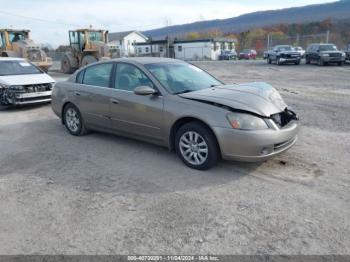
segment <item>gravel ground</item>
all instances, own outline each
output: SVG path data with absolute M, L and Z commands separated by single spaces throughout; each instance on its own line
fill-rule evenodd
M 302 125 L 299 141 L 291 150 L 272 160 L 258 164 L 248 164 L 233 162 L 222 162 L 218 167 L 206 172 L 195 171 L 185 167 L 175 155 L 162 148 L 144 143 L 105 134 L 93 133 L 84 137 L 71 137 L 52 112 L 49 105 L 0 110 L 0 254 L 240 254 L 350 254 L 350 116 L 350 66 L 282 66 L 268 65 L 263 61 L 243 62 L 201 62 L 197 64 L 228 83 L 239 82 L 265 81 L 275 86 L 286 100 L 300 114 Z M 54 78 L 61 79 L 67 77 L 54 72 Z

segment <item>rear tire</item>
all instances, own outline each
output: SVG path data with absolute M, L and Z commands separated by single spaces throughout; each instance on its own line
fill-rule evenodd
M 86 55 L 82 60 L 82 62 L 81 66 L 83 67 L 90 64 L 94 63 L 98 61 L 94 56 L 90 55 Z
M 215 135 L 213 133 L 209 128 L 202 124 L 198 122 L 191 122 L 184 125 L 177 131 L 175 138 L 175 145 L 176 153 L 180 158 L 188 167 L 199 170 L 207 170 L 211 168 L 217 164 L 220 158 L 220 152 Z
M 86 134 L 87 134 L 87 130 L 85 126 L 84 121 L 80 112 L 78 108 L 72 104 L 71 103 L 66 105 L 63 111 L 63 120 L 64 124 L 71 135 L 78 136 L 82 136 Z

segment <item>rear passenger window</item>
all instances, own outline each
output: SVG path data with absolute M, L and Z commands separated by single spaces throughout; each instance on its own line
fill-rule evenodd
M 111 63 L 106 63 L 104 64 L 100 64 L 89 67 L 85 70 L 85 73 L 83 79 L 83 84 L 95 86 L 105 87 L 109 87 L 110 85 L 111 71 L 112 73 L 113 64 Z

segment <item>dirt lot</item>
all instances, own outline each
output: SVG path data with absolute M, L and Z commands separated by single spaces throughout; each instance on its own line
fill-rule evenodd
M 269 65 L 261 61 L 251 62 L 202 62 L 197 64 L 228 83 L 235 82 L 265 81 L 275 86 L 290 105 L 299 113 L 303 125 L 297 145 L 282 156 L 261 164 L 249 164 L 226 162 L 207 172 L 198 172 L 185 167 L 175 155 L 160 147 L 118 137 L 97 133 L 82 137 L 71 137 L 52 112 L 49 105 L 0 111 L 0 254 L 200 254 L 350 254 L 350 94 L 350 66 L 281 66 Z M 64 79 L 60 74 L 54 74 L 56 78 Z

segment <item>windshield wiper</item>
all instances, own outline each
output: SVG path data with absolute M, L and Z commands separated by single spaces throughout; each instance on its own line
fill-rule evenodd
M 187 89 L 188 90 L 185 90 L 173 93 L 175 95 L 182 94 L 192 92 L 195 90 L 191 90 Z

